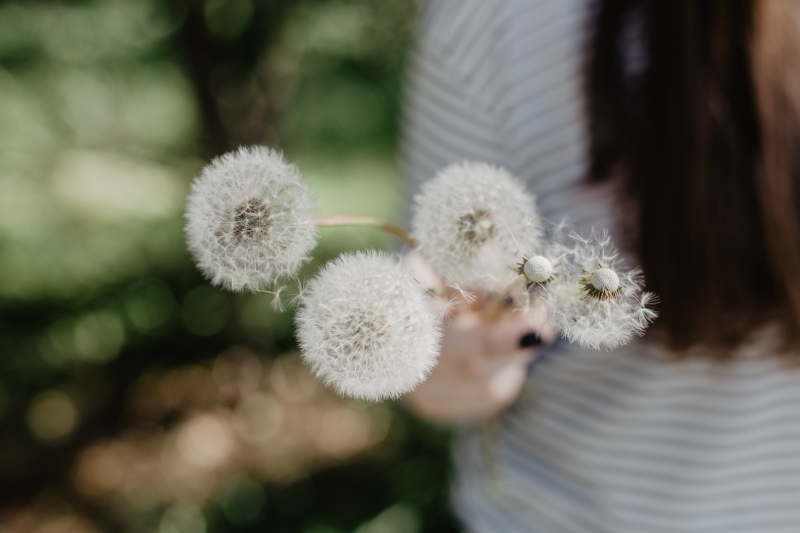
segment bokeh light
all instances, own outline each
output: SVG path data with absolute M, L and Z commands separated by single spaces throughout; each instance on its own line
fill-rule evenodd
M 65 438 L 74 430 L 78 420 L 78 411 L 72 399 L 66 394 L 60 391 L 50 390 L 42 393 L 35 397 L 27 410 L 26 419 L 29 429 L 37 439 L 47 442 L 59 441 Z
M 197 335 L 204 336 L 212 335 L 223 330 L 228 323 L 231 311 L 230 297 L 220 290 L 205 286 L 201 286 L 187 293 L 182 304 L 181 316 L 185 325 L 189 331 Z

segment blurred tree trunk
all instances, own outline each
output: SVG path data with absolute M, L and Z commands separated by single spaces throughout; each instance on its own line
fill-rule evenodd
M 182 63 L 196 90 L 201 118 L 201 139 L 203 155 L 210 158 L 242 145 L 255 144 L 275 144 L 274 115 L 268 92 L 263 82 L 268 73 L 263 73 L 265 53 L 274 42 L 289 8 L 299 0 L 169 0 L 176 11 L 183 16 L 183 23 L 176 36 Z

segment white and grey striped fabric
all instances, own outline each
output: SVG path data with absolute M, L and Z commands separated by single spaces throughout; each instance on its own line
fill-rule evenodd
M 776 332 L 766 331 L 731 364 L 717 364 L 701 358 L 673 361 L 659 348 L 641 340 L 613 353 L 590 352 L 560 341 L 535 363 L 519 402 L 501 418 L 496 464 L 486 471 L 478 427 L 464 427 L 457 442 L 454 505 L 467 530 L 474 532 L 682 532 L 757 533 L 800 532 L 800 369 L 789 368 L 776 357 Z M 431 0 L 425 6 L 410 63 L 407 83 L 403 151 L 409 194 L 447 164 L 467 159 L 500 163 L 528 183 L 545 218 L 558 221 L 567 215 L 575 225 L 615 228 L 613 190 L 585 185 L 586 140 L 581 71 L 590 0 Z M 630 54 L 641 65 L 641 54 Z

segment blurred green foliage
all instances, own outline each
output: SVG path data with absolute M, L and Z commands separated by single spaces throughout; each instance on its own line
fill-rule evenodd
M 0 3 L 0 480 L 0 507 L 10 513 L 64 508 L 88 520 L 85 531 L 153 531 L 168 532 L 269 531 L 313 533 L 376 533 L 445 531 L 453 526 L 446 507 L 447 435 L 413 419 L 398 406 L 390 407 L 393 443 L 287 483 L 262 482 L 242 472 L 199 508 L 190 503 L 156 507 L 126 521 L 74 489 L 75 458 L 88 446 L 133 428 L 128 411 L 133 387 L 150 371 L 210 363 L 230 346 L 247 346 L 267 361 L 295 348 L 290 313 L 274 311 L 269 295 L 234 295 L 209 286 L 193 266 L 184 246 L 182 208 L 189 182 L 210 157 L 242 143 L 268 143 L 282 147 L 308 178 L 320 214 L 371 214 L 396 219 L 402 203 L 395 159 L 402 72 L 417 3 L 404 0 L 23 0 Z M 365 229 L 326 229 L 307 277 L 321 261 L 345 250 L 395 245 L 383 235 Z

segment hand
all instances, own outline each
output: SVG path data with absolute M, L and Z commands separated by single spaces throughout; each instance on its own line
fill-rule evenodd
M 442 422 L 452 422 L 487 418 L 502 411 L 515 401 L 526 379 L 528 364 L 540 353 L 543 342 L 552 342 L 553 334 L 546 332 L 542 333 L 544 340 L 536 333 L 531 332 L 530 322 L 521 312 L 507 311 L 495 319 L 491 319 L 483 311 L 487 299 L 481 299 L 451 318 L 446 322 L 439 362 L 426 381 L 404 397 L 409 406 L 420 415 L 429 419 Z

